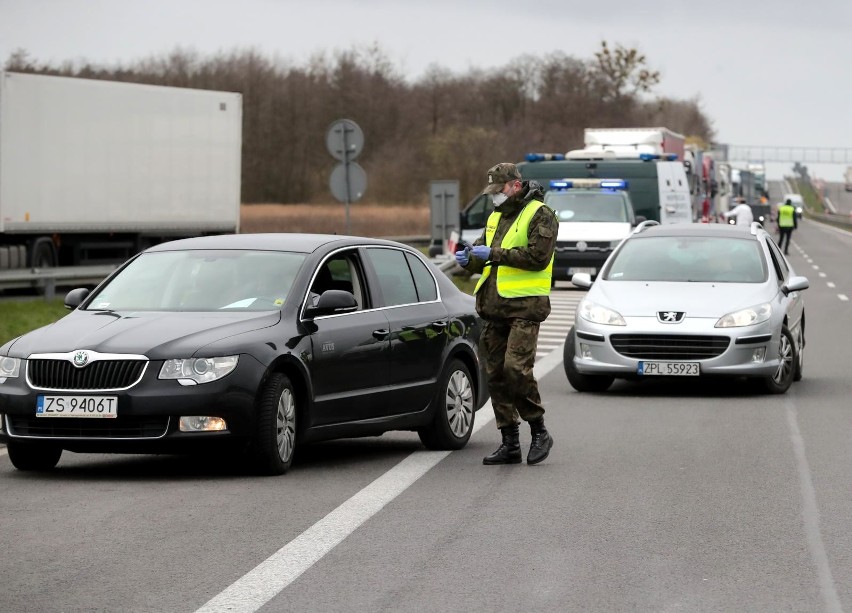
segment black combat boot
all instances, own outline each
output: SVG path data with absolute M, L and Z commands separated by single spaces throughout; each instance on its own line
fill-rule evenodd
M 490 455 L 483 458 L 483 464 L 487 465 L 510 464 L 514 464 L 521 463 L 522 459 L 519 438 L 519 424 L 514 425 L 502 428 L 500 430 L 502 434 L 502 444 L 495 452 Z
M 528 465 L 533 465 L 541 462 L 547 458 L 553 445 L 553 439 L 545 427 L 542 416 L 539 419 L 529 422 L 532 438 L 527 460 Z

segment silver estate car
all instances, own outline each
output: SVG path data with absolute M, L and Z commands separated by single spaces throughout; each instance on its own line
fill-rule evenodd
M 660 225 L 653 220 L 641 223 L 613 252 L 594 284 L 587 274 L 574 274 L 572 284 L 590 289 L 578 307 L 575 322 L 564 348 L 564 366 L 569 383 L 579 391 L 605 391 L 616 378 L 731 376 L 755 379 L 768 393 L 781 394 L 802 377 L 805 340 L 805 310 L 801 291 L 810 286 L 806 277 L 797 276 L 767 232 L 756 222 L 749 227 L 720 224 L 682 224 Z

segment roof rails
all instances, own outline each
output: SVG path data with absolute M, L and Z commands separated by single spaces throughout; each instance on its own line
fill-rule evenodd
M 660 222 L 653 220 L 647 220 L 638 224 L 634 230 L 633 230 L 632 234 L 640 233 L 648 228 L 653 226 L 660 225 Z

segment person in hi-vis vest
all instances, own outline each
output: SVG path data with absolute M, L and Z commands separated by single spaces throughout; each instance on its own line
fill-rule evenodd
M 780 235 L 779 247 L 784 251 L 785 255 L 789 253 L 789 246 L 793 230 L 797 228 L 797 217 L 795 208 L 792 204 L 791 199 L 786 199 L 785 203 L 778 207 L 777 216 L 777 223 Z
M 496 451 L 483 459 L 484 464 L 514 464 L 522 461 L 519 437 L 519 418 L 530 424 L 531 442 L 527 458 L 527 464 L 536 464 L 547 458 L 554 441 L 544 424 L 544 410 L 533 371 L 540 323 L 549 315 L 553 260 L 558 230 L 558 221 L 554 212 L 542 202 L 543 193 L 537 182 L 523 181 L 516 165 L 502 162 L 488 170 L 488 184 L 482 192 L 492 196 L 494 209 L 480 238 L 455 254 L 457 263 L 472 273 L 482 273 L 474 291 L 477 311 L 485 323 L 479 344 L 481 358 L 484 362 L 497 425 L 502 435 L 502 443 Z

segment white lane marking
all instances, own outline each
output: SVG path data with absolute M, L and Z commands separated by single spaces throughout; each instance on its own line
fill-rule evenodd
M 828 275 L 824 272 L 819 272 L 819 277 L 824 278 Z
M 827 286 L 830 288 L 834 288 L 836 287 L 834 282 L 827 282 Z
M 842 301 L 847 301 L 850 299 L 844 294 L 838 294 L 838 298 Z
M 815 270 L 819 270 L 819 266 L 818 265 L 814 265 L 811 267 Z
M 392 501 L 447 456 L 450 452 L 417 451 L 411 454 L 294 539 L 199 608 L 197 613 L 253 613 L 262 607 L 370 518 Z M 562 351 L 555 350 L 534 365 L 534 376 L 540 380 L 562 362 Z M 474 433 L 495 420 L 490 399 L 477 413 L 473 428 Z
M 791 396 L 785 394 L 785 403 L 790 436 L 793 445 L 799 477 L 800 491 L 803 503 L 802 516 L 808 548 L 816 568 L 818 580 L 826 611 L 835 612 L 842 612 L 842 607 L 836 589 L 829 562 L 820 531 L 820 515 L 807 458 L 805 452 L 804 441 L 798 425 L 796 408 Z

